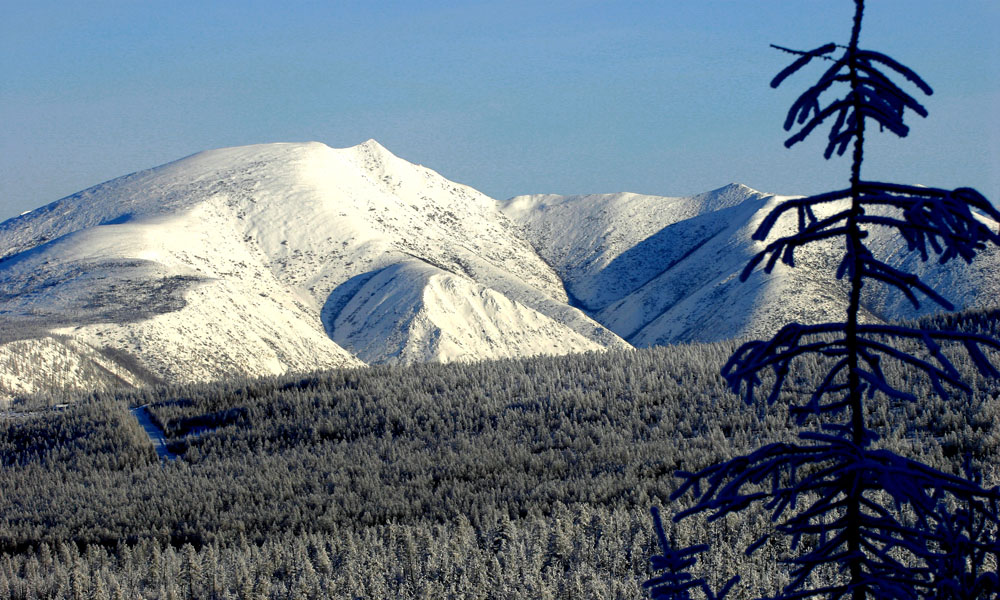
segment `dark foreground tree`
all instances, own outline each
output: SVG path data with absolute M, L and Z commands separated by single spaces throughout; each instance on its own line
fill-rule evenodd
M 779 219 L 798 220 L 792 234 L 773 240 L 749 262 L 741 276 L 744 280 L 759 266 L 769 273 L 779 261 L 793 268 L 796 249 L 814 243 L 843 243 L 843 254 L 835 276 L 849 285 L 846 321 L 813 325 L 787 324 L 770 340 L 749 342 L 738 348 L 722 371 L 731 389 L 752 403 L 757 386 L 767 387 L 766 402 L 775 403 L 795 365 L 807 356 L 821 364 L 823 374 L 811 395 L 793 400 L 789 411 L 806 427 L 796 443 L 775 443 L 695 473 L 680 473 L 683 482 L 675 496 L 693 492 L 696 505 L 675 516 L 675 520 L 705 512 L 711 521 L 761 502 L 772 515 L 775 529 L 746 550 L 751 553 L 774 534 L 787 536 L 792 550 L 787 562 L 791 581 L 771 597 L 836 599 L 997 598 L 1000 593 L 998 577 L 998 488 L 983 489 L 971 472 L 964 479 L 878 447 L 878 435 L 866 422 L 866 402 L 879 396 L 893 402 L 921 402 L 920 397 L 887 382 L 886 369 L 891 366 L 922 376 L 931 394 L 970 393 L 956 363 L 967 358 L 984 377 L 999 376 L 989 354 L 1000 349 L 994 338 L 947 329 L 861 322 L 861 292 L 864 284 L 885 285 L 901 292 L 917 307 L 923 297 L 949 310 L 954 307 L 917 275 L 899 270 L 877 258 L 865 243 L 874 228 L 893 229 L 923 261 L 971 260 L 989 244 L 1000 244 L 1000 213 L 981 194 L 969 188 L 949 190 L 863 180 L 861 174 L 867 122 L 902 137 L 909 133 L 903 117 L 908 110 L 925 117 L 926 110 L 904 87 L 931 94 L 931 88 L 914 72 L 886 55 L 859 47 L 864 1 L 857 0 L 849 45 L 829 44 L 805 52 L 775 46 L 797 58 L 771 81 L 773 88 L 814 60 L 827 66 L 822 76 L 793 103 L 785 123 L 790 148 L 822 125 L 831 123 L 824 157 L 852 150 L 850 181 L 846 189 L 783 202 L 764 219 L 753 238 L 764 243 Z M 684 574 L 683 586 L 650 586 L 655 598 L 703 587 L 683 571 L 691 564 L 663 560 L 674 555 L 660 535 L 665 556 L 653 561 L 662 581 L 678 581 L 672 573 Z M 836 89 L 847 92 L 830 100 Z

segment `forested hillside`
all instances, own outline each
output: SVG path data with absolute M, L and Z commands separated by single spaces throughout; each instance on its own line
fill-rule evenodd
M 113 598 L 375 598 L 639 598 L 653 544 L 648 507 L 667 506 L 676 469 L 692 470 L 772 440 L 789 439 L 796 433 L 779 402 L 774 408 L 748 407 L 726 391 L 718 370 L 732 350 L 731 344 L 711 344 L 525 360 L 340 370 L 305 376 L 98 394 L 62 407 L 47 407 L 43 398 L 26 401 L 0 416 L 0 597 Z M 871 409 L 886 446 L 952 472 L 968 457 L 992 486 L 1000 480 L 1000 388 L 970 375 L 977 387 L 974 396 L 904 405 L 874 404 Z M 723 519 L 710 527 L 687 521 L 670 532 L 680 545 L 711 538 L 729 540 L 706 565 L 711 577 L 722 578 L 724 568 L 746 564 L 740 598 L 754 596 L 763 578 L 782 577 L 727 549 L 748 545 L 767 524 L 766 514 L 752 513 L 742 520 Z M 146 404 L 181 458 L 161 462 L 128 408 Z M 941 324 L 996 333 L 998 312 L 939 317 Z M 783 548 L 767 545 L 753 561 L 781 555 Z M 887 374 L 905 386 L 906 373 Z

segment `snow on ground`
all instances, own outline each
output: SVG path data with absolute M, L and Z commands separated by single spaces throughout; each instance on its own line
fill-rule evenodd
M 153 420 L 146 405 L 132 408 L 129 411 L 142 427 L 158 456 L 161 461 L 174 460 L 180 456 L 169 449 L 168 443 L 165 437 L 164 432 Z
M 112 358 L 79 341 L 63 337 L 48 336 L 39 338 L 18 340 L 0 344 L 0 407 L 7 405 L 15 398 L 43 392 L 56 390 L 70 392 L 93 391 L 106 391 L 121 386 L 131 386 L 147 383 L 142 377 L 131 371 Z

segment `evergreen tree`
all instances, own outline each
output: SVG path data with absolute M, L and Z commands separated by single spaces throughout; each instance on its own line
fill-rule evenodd
M 102 577 L 95 577 L 93 586 L 90 597 L 91 600 L 109 600 L 109 596 Z
M 697 562 L 697 555 L 708 550 L 709 545 L 697 545 L 678 550 L 670 544 L 663 528 L 658 509 L 654 506 L 651 511 L 658 543 L 663 554 L 650 557 L 650 562 L 653 570 L 660 573 L 643 584 L 655 600 L 691 600 L 691 590 L 700 590 L 709 600 L 722 600 L 741 578 L 737 575 L 730 579 L 717 596 L 713 591 L 704 578 L 695 576 L 686 570 Z
M 84 572 L 81 559 L 78 556 L 70 573 L 70 584 L 71 598 L 74 600 L 86 600 L 88 585 L 88 579 Z
M 786 130 L 797 129 L 785 143 L 789 147 L 801 141 L 821 125 L 832 121 L 824 157 L 853 150 L 848 188 L 781 203 L 762 222 L 753 238 L 764 243 L 780 219 L 798 219 L 794 232 L 768 243 L 747 265 L 742 280 L 760 265 L 769 273 L 779 261 L 793 268 L 795 250 L 814 243 L 842 242 L 844 250 L 836 276 L 849 284 L 846 321 L 813 325 L 788 324 L 768 341 L 752 341 L 739 347 L 722 370 L 728 385 L 749 403 L 769 375 L 767 403 L 775 403 L 796 366 L 807 356 L 825 369 L 818 386 L 803 400 L 791 402 L 790 411 L 805 428 L 796 443 L 774 443 L 695 473 L 679 473 L 684 481 L 675 496 L 693 491 L 697 503 L 674 519 L 705 512 L 711 521 L 761 502 L 772 514 L 776 532 L 789 537 L 793 554 L 788 560 L 791 579 L 773 598 L 996 598 L 1000 590 L 995 572 L 1000 549 L 997 539 L 999 489 L 984 489 L 975 481 L 947 473 L 877 446 L 879 435 L 866 420 L 866 404 L 880 399 L 901 403 L 927 401 L 886 380 L 889 367 L 921 374 L 933 393 L 945 399 L 951 393 L 972 391 L 954 362 L 962 352 L 986 378 L 999 376 L 988 354 L 1000 349 L 1000 342 L 989 336 L 942 327 L 866 323 L 859 318 L 864 284 L 889 285 L 919 307 L 920 295 L 950 310 L 952 305 L 915 274 L 900 271 L 878 259 L 865 242 L 874 228 L 893 229 L 924 262 L 935 256 L 942 264 L 958 257 L 969 262 L 989 244 L 1000 244 L 1000 233 L 993 231 L 1000 214 L 980 193 L 968 188 L 950 190 L 862 180 L 861 174 L 867 121 L 902 137 L 908 132 L 903 113 L 928 114 L 924 107 L 892 79 L 897 76 L 928 95 L 932 89 L 914 72 L 886 55 L 859 46 L 864 0 L 857 0 L 849 45 L 829 44 L 805 52 L 776 47 L 797 57 L 771 81 L 774 88 L 814 60 L 829 63 L 821 78 L 793 103 L 785 123 Z M 690 563 L 677 562 L 698 549 L 671 554 L 666 547 L 659 567 L 668 573 L 656 578 L 685 594 L 684 584 L 667 576 Z M 769 533 L 746 549 L 750 553 L 768 540 Z M 845 95 L 828 101 L 831 92 L 846 86 Z
M 187 543 L 182 548 L 183 561 L 182 566 L 182 579 L 183 587 L 186 591 L 189 598 L 199 598 L 203 587 L 202 572 L 202 559 L 191 543 Z

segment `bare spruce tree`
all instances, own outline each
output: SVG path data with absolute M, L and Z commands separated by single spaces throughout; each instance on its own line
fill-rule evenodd
M 953 190 L 871 181 L 862 178 L 866 124 L 906 137 L 905 113 L 927 116 L 926 110 L 904 87 L 931 94 L 931 89 L 915 72 L 887 56 L 859 46 L 864 0 L 857 0 L 850 40 L 846 46 L 831 43 L 806 52 L 774 46 L 797 57 L 770 82 L 774 88 L 810 63 L 822 63 L 826 71 L 791 106 L 785 124 L 788 148 L 823 126 L 830 126 L 824 158 L 851 152 L 850 184 L 844 189 L 783 202 L 764 219 L 753 238 L 768 244 L 744 268 L 742 280 L 759 266 L 769 273 L 779 261 L 793 268 L 796 249 L 820 242 L 842 244 L 843 254 L 835 276 L 848 284 L 849 294 L 845 321 L 811 325 L 788 323 L 769 340 L 748 342 L 737 349 L 722 370 L 731 389 L 753 403 L 756 387 L 767 387 L 766 402 L 774 403 L 802 357 L 813 356 L 824 370 L 813 392 L 792 402 L 789 409 L 804 427 L 797 443 L 775 443 L 695 473 L 680 473 L 682 484 L 676 495 L 694 493 L 696 505 L 675 516 L 675 521 L 700 512 L 714 520 L 760 502 L 773 515 L 774 529 L 746 550 L 749 554 L 773 535 L 789 536 L 792 552 L 787 561 L 791 581 L 771 598 L 781 599 L 816 598 L 838 599 L 997 598 L 1000 592 L 998 577 L 998 488 L 984 489 L 974 477 L 959 477 L 876 446 L 878 435 L 866 422 L 866 403 L 880 396 L 895 402 L 921 402 L 918 396 L 887 380 L 886 369 L 892 363 L 924 378 L 929 393 L 943 396 L 971 391 L 955 362 L 963 353 L 985 377 L 1000 376 L 989 355 L 1000 347 L 993 337 L 928 326 L 869 323 L 859 319 L 864 285 L 886 285 L 904 294 L 916 307 L 925 298 L 948 310 L 955 308 L 917 275 L 899 270 L 877 258 L 865 243 L 874 228 L 894 230 L 921 259 L 970 261 L 989 244 L 1000 244 L 1000 213 L 980 193 L 967 187 Z M 646 583 L 654 598 L 680 598 L 705 584 L 684 571 L 693 561 L 666 560 L 691 554 L 672 550 L 660 534 L 664 554 L 652 560 L 660 576 Z M 798 220 L 792 234 L 767 241 L 780 218 Z

